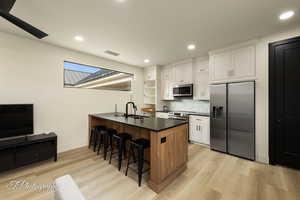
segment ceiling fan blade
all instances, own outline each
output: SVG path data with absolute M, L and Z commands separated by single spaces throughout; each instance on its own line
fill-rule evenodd
M 0 3 L 0 10 L 4 11 L 5 12 L 9 13 L 16 1 L 17 0 L 1 0 Z
M 19 27 L 25 31 L 33 35 L 39 39 L 41 39 L 49 35 L 40 30 L 27 23 L 16 17 L 12 15 L 1 10 L 0 11 L 0 16 L 1 16 L 10 22 Z

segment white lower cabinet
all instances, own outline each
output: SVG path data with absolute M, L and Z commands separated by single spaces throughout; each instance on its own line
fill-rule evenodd
M 167 112 L 156 112 L 156 118 L 161 118 L 168 119 L 169 117 Z
M 210 119 L 209 117 L 199 116 L 190 115 L 189 118 L 189 139 L 191 142 L 195 142 L 203 144 L 210 145 Z

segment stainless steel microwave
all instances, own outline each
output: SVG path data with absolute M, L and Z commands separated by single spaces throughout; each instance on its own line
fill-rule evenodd
M 193 84 L 181 84 L 183 85 L 178 85 L 173 87 L 173 96 L 176 97 L 192 97 L 193 95 Z

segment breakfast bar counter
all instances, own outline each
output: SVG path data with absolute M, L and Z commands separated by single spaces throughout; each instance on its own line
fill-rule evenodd
M 133 139 L 144 138 L 150 140 L 150 148 L 148 152 L 146 152 L 145 159 L 150 162 L 150 174 L 148 184 L 152 190 L 158 193 L 166 187 L 186 169 L 188 141 L 188 121 L 156 118 L 144 118 L 142 117 L 137 119 L 134 117 L 130 116 L 126 118 L 120 113 L 105 113 L 101 114 L 89 114 L 89 137 L 92 128 L 98 125 L 103 125 L 108 128 L 112 128 L 116 130 L 120 133 L 127 133 L 131 135 Z

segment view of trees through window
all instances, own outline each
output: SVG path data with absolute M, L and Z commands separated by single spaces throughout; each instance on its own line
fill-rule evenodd
M 131 91 L 131 83 L 133 79 L 133 74 L 125 73 L 99 67 L 90 66 L 71 62 L 64 61 L 64 87 L 73 88 L 101 89 L 110 90 Z

